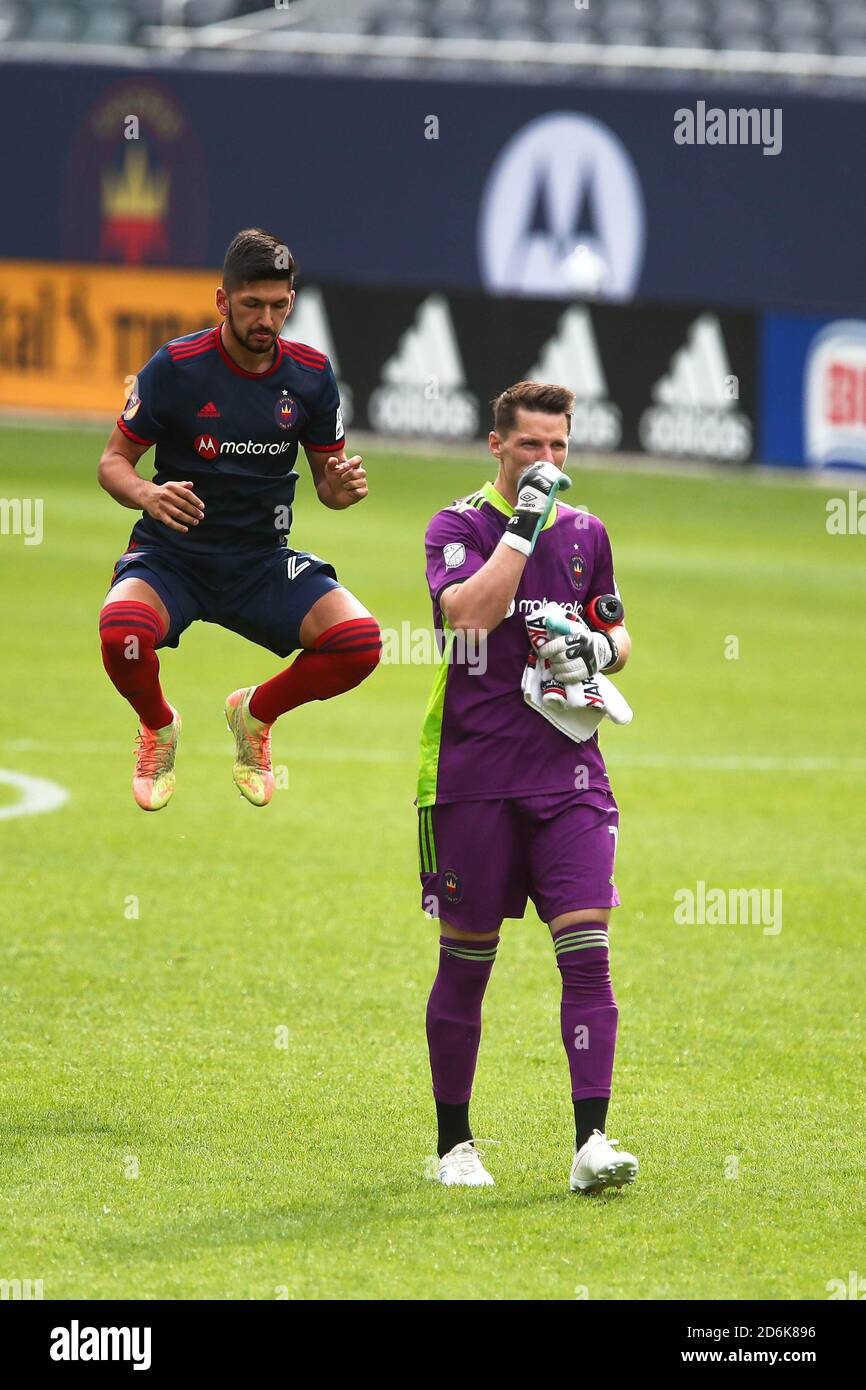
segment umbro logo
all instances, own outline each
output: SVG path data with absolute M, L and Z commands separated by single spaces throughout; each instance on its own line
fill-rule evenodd
M 213 402 L 211 400 L 196 413 L 200 417 L 216 418 L 221 416 L 221 413 Z

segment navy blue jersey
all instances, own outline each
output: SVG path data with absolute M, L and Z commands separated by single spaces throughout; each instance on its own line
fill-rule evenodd
M 175 531 L 145 514 L 132 531 L 137 544 L 168 546 L 188 552 L 208 552 L 229 547 L 282 546 L 291 525 L 291 510 L 297 477 L 295 466 L 299 445 L 327 454 L 340 451 L 344 442 L 339 396 L 333 371 L 325 354 L 303 344 L 277 339 L 278 355 L 268 371 L 257 374 L 241 369 L 225 351 L 218 327 L 171 341 L 158 350 L 142 370 L 117 425 L 133 442 L 155 444 L 155 483 L 189 480 L 205 508 L 204 519 L 185 533 Z

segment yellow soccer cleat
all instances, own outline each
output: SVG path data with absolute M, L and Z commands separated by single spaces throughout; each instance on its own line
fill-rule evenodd
M 156 731 L 140 725 L 137 741 L 136 765 L 133 780 L 133 793 L 138 806 L 147 811 L 157 811 L 166 805 L 175 790 L 175 758 L 182 726 L 180 716 L 171 706 L 173 717 L 172 723 Z
M 249 704 L 257 686 L 237 690 L 226 699 L 225 710 L 227 724 L 236 741 L 236 760 L 233 767 L 233 777 L 236 785 L 246 799 L 256 806 L 264 806 L 270 801 L 274 788 L 274 778 L 271 761 L 271 726 L 257 719 L 250 713 Z

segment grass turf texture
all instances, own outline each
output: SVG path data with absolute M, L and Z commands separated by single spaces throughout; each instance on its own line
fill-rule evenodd
M 824 491 L 733 477 L 681 478 L 594 471 L 573 460 L 571 501 L 587 505 L 608 523 L 636 652 L 620 683 L 637 711 L 633 726 L 602 733 L 623 822 L 617 876 L 625 905 L 614 915 L 613 968 L 622 1017 L 609 1130 L 642 1160 L 639 1183 L 620 1197 L 582 1198 L 567 1193 L 572 1115 L 558 1023 L 559 979 L 547 933 L 534 917 L 507 925 L 488 995 L 473 1117 L 477 1133 L 504 1141 L 489 1153 L 496 1189 L 452 1191 L 421 1179 L 434 1134 L 422 1016 L 437 957 L 435 932 L 418 907 L 414 794 L 417 736 L 433 673 L 428 665 L 385 665 L 357 692 L 289 714 L 275 730 L 275 763 L 288 766 L 288 786 L 260 813 L 235 792 L 221 706 L 227 692 L 279 670 L 279 660 L 218 628 L 197 624 L 163 660 L 164 687 L 184 717 L 176 796 L 166 812 L 145 816 L 129 789 L 134 721 L 100 668 L 95 616 L 134 516 L 115 506 L 93 480 L 102 432 L 3 428 L 3 495 L 45 498 L 43 544 L 2 536 L 2 638 L 8 691 L 0 715 L 0 768 L 58 780 L 71 794 L 59 812 L 0 821 L 3 856 L 0 1278 L 43 1278 L 45 1298 L 571 1298 L 584 1286 L 590 1298 L 826 1299 L 826 1281 L 863 1268 L 862 981 L 851 956 L 861 926 L 864 751 L 855 716 L 866 680 L 864 538 L 827 536 Z M 430 624 L 422 567 L 422 530 L 433 510 L 477 486 L 487 470 L 478 460 L 370 454 L 371 499 L 360 509 L 335 515 L 317 505 L 304 463 L 293 539 L 327 556 L 388 628 Z M 674 923 L 674 893 L 703 879 L 708 886 L 782 888 L 783 930 Z M 739 637 L 739 659 L 724 658 L 727 636 Z

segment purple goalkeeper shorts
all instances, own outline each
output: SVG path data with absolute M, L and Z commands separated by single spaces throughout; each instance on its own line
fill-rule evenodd
M 543 922 L 549 922 L 560 914 L 587 908 L 611 908 L 621 903 L 613 878 L 619 816 L 615 798 L 602 792 L 593 796 L 567 791 L 558 794 L 441 804 L 419 808 L 419 849 L 423 911 L 462 931 L 485 932 L 497 930 L 504 918 L 522 918 L 530 898 Z

